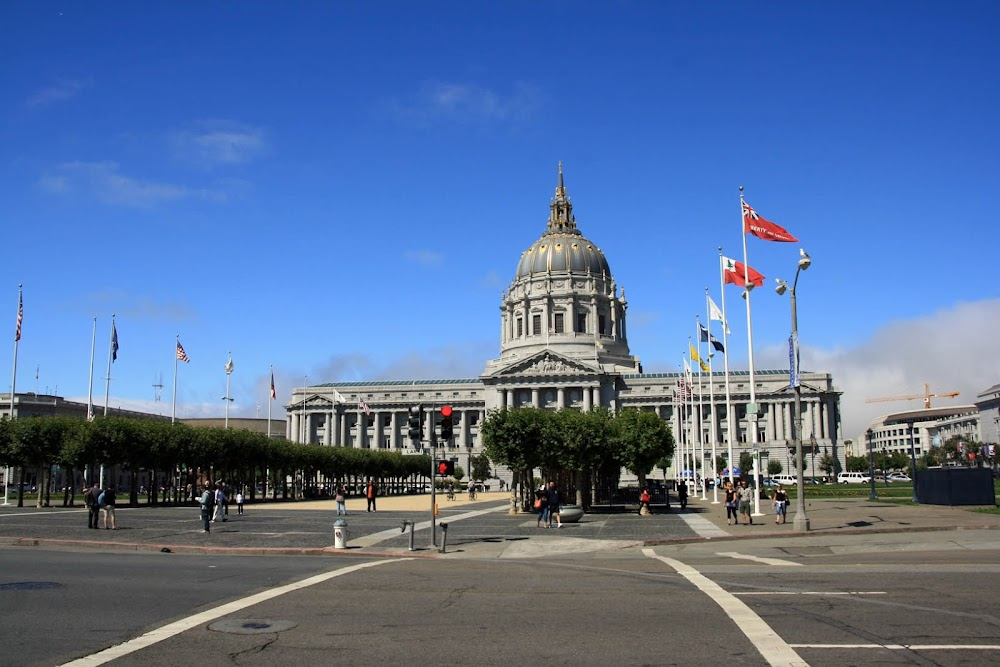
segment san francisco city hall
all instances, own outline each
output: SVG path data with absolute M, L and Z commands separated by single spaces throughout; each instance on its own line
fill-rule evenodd
M 446 452 L 469 471 L 469 457 L 483 452 L 478 428 L 491 409 L 524 407 L 589 409 L 601 405 L 615 411 L 627 408 L 653 411 L 670 423 L 676 439 L 683 429 L 686 442 L 696 442 L 699 431 L 708 453 L 712 441 L 708 378 L 704 375 L 701 419 L 675 395 L 683 373 L 646 373 L 628 347 L 625 289 L 617 286 L 604 253 L 578 230 L 571 201 L 565 191 L 561 164 L 545 232 L 521 255 L 512 283 L 502 295 L 500 357 L 488 361 L 480 377 L 443 380 L 415 380 L 336 382 L 294 389 L 287 409 L 286 435 L 291 442 L 408 452 L 407 419 L 411 406 L 424 405 L 424 447 L 439 415 L 434 408 L 449 404 L 454 409 L 454 436 Z M 801 372 L 802 436 L 812 452 L 814 471 L 820 457 L 828 453 L 843 465 L 839 397 L 829 373 Z M 757 421 L 759 447 L 789 470 L 788 448 L 793 441 L 794 396 L 789 387 L 789 370 L 755 370 L 754 381 L 760 416 Z M 738 420 L 734 459 L 749 445 L 746 408 L 750 398 L 749 371 L 730 371 L 731 404 Z M 728 446 L 724 372 L 713 370 L 717 442 L 720 454 Z M 804 458 L 808 477 L 810 460 Z

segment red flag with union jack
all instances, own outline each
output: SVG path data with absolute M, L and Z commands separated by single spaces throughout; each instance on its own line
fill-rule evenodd
M 767 241 L 786 242 L 796 242 L 799 240 L 793 236 L 786 230 L 780 226 L 763 218 L 751 207 L 744 201 L 742 201 L 742 210 L 744 225 L 744 233 L 750 233 L 757 237 Z

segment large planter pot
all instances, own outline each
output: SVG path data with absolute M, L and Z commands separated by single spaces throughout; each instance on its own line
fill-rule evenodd
M 584 513 L 583 509 L 581 507 L 573 505 L 565 505 L 560 508 L 560 518 L 563 523 L 576 523 L 583 517 Z

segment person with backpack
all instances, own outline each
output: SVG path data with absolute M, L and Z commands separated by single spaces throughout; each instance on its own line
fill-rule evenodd
M 96 483 L 90 489 L 85 491 L 84 500 L 88 510 L 88 528 L 99 529 L 100 515 L 100 504 L 99 499 L 102 493 L 102 491 Z
M 116 499 L 114 486 L 109 486 L 102 494 L 99 498 L 99 504 L 103 506 L 104 514 L 104 528 L 108 529 L 117 530 L 115 514 L 116 504 Z
M 202 493 L 200 497 L 200 504 L 201 518 L 203 525 L 203 533 L 210 533 L 210 526 L 212 518 L 212 513 L 214 505 L 214 494 L 211 489 L 209 482 L 201 486 Z

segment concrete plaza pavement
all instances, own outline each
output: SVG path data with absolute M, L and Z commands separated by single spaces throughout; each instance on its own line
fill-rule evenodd
M 564 530 L 541 530 L 533 513 L 509 514 L 509 494 L 495 491 L 479 493 L 475 501 L 460 493 L 453 502 L 438 494 L 438 521 L 449 525 L 446 553 L 441 554 L 442 528 L 435 525 L 435 547 L 431 542 L 431 494 L 379 497 L 378 511 L 368 514 L 364 497 L 347 499 L 348 516 L 338 518 L 333 500 L 249 504 L 241 517 L 231 505 L 229 522 L 214 524 L 211 534 L 201 533 L 197 506 L 118 508 L 119 531 L 86 529 L 86 508 L 0 506 L 0 545 L 43 546 L 72 549 L 114 549 L 184 553 L 219 552 L 241 554 L 352 555 L 400 555 L 434 557 L 521 558 L 616 551 L 649 544 L 688 543 L 699 540 L 780 539 L 786 537 L 874 534 L 891 532 L 1000 529 L 1000 515 L 973 511 L 969 508 L 872 501 L 866 498 L 807 498 L 806 507 L 811 529 L 807 534 L 794 531 L 795 502 L 791 503 L 786 525 L 775 525 L 769 502 L 761 500 L 762 515 L 754 517 L 754 525 L 727 525 L 723 503 L 713 504 L 713 495 L 690 497 L 687 509 L 681 511 L 674 497 L 669 511 L 655 505 L 651 516 L 638 516 L 636 511 L 586 513 L 578 523 L 566 525 Z M 334 549 L 333 522 L 340 518 L 347 522 L 348 538 L 347 549 Z M 409 551 L 409 534 L 400 529 L 404 520 L 415 524 L 414 551 Z

